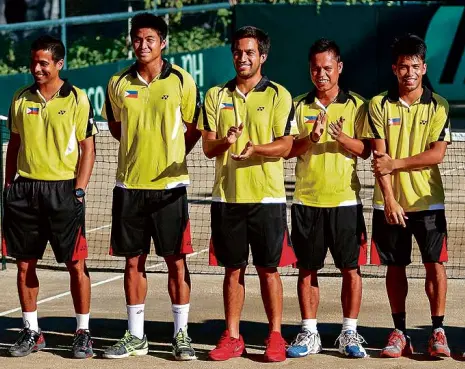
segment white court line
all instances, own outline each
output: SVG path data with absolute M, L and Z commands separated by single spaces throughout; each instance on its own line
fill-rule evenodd
M 97 231 L 103 229 L 111 227 L 111 224 L 109 224 L 99 227 L 88 230 L 86 230 L 86 233 L 89 233 Z
M 64 297 L 65 297 L 71 294 L 70 291 L 62 293 L 37 301 L 37 305 L 44 303 Z M 123 274 L 98 282 L 91 284 L 91 288 L 106 284 L 120 279 L 124 278 L 124 272 Z M 0 312 L 0 317 L 5 316 L 10 314 L 21 310 L 20 306 L 19 308 L 16 308 L 2 312 Z M 188 255 L 185 258 L 189 258 L 203 253 L 209 250 L 209 247 L 202 250 Z M 152 265 L 146 268 L 147 270 L 156 268 L 165 264 L 161 262 L 154 265 Z

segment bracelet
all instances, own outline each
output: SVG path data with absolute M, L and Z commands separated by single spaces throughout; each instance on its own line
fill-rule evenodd
M 312 133 L 310 133 L 309 137 L 311 142 L 316 143 L 320 142 L 318 141 L 320 140 L 315 141 L 314 139 L 313 141 Z

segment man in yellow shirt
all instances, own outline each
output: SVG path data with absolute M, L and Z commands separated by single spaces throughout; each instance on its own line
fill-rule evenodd
M 62 42 L 49 36 L 42 36 L 32 43 L 30 70 L 35 83 L 16 92 L 10 107 L 8 123 L 11 134 L 7 151 L 5 181 L 5 197 L 3 230 L 6 243 L 4 253 L 16 258 L 18 271 L 17 283 L 24 325 L 18 340 L 9 350 L 11 356 L 25 356 L 46 347 L 44 337 L 39 328 L 37 316 L 37 301 L 39 286 L 36 270 L 37 261 L 41 258 L 49 241 L 58 263 L 65 263 L 70 275 L 70 285 L 77 321 L 77 326 L 72 349 L 75 358 L 85 358 L 93 355 L 89 326 L 90 294 L 90 280 L 85 261 L 87 257 L 87 243 L 84 230 L 85 222 L 84 197 L 95 159 L 94 135 L 98 132 L 93 119 L 93 110 L 85 93 L 59 76 L 65 55 L 65 49 Z
M 426 44 L 418 37 L 410 34 L 397 39 L 393 46 L 393 60 L 392 69 L 398 82 L 396 87 L 373 98 L 370 103 L 365 136 L 372 139 L 374 153 L 373 168 L 376 178 L 373 205 L 373 227 L 371 257 L 372 263 L 387 265 L 386 286 L 395 328 L 388 338 L 388 344 L 381 352 L 382 357 L 397 357 L 412 353 L 411 341 L 406 334 L 406 314 L 405 303 L 408 289 L 406 266 L 411 263 L 412 235 L 416 238 L 426 271 L 425 289 L 430 303 L 433 330 L 428 345 L 428 351 L 431 356 L 451 356 L 443 327 L 446 298 L 447 278 L 443 262 L 447 261 L 447 230 L 444 206 L 444 191 L 438 165 L 443 160 L 447 146 L 451 140 L 448 102 L 443 98 L 432 92 L 421 83 L 426 71 Z
M 106 99 L 102 114 L 108 120 L 111 133 L 120 143 L 115 187 L 113 193 L 111 254 L 126 257 L 125 278 L 125 289 L 128 317 L 128 330 L 122 339 L 103 353 L 105 358 L 121 358 L 134 355 L 145 355 L 148 351 L 147 339 L 144 333 L 144 314 L 147 285 L 145 266 L 147 255 L 150 251 L 150 240 L 153 239 L 157 255 L 163 257 L 168 267 L 168 286 L 174 320 L 173 354 L 176 360 L 191 360 L 196 359 L 187 330 L 190 294 L 190 278 L 185 255 L 192 252 L 186 188 L 189 184 L 186 161 L 186 156 L 200 137 L 196 124 L 200 108 L 199 92 L 192 77 L 184 70 L 162 58 L 162 51 L 165 47 L 168 28 L 163 18 L 146 13 L 133 17 L 131 25 L 131 35 L 132 45 L 137 59 L 136 63 L 111 77 L 108 86 Z
M 239 322 L 245 296 L 244 275 L 248 260 L 250 243 L 254 263 L 260 279 L 262 296 L 269 324 L 269 335 L 266 341 L 265 361 L 285 361 L 285 342 L 281 335 L 282 305 L 282 286 L 277 267 L 292 264 L 296 258 L 288 240 L 284 178 L 283 157 L 287 155 L 291 147 L 293 139 L 292 135 L 297 133 L 294 120 L 294 110 L 291 96 L 285 88 L 271 81 L 261 73 L 262 64 L 266 61 L 270 45 L 268 34 L 254 27 L 243 27 L 235 32 L 231 45 L 236 77 L 225 84 L 211 88 L 206 94 L 203 112 L 198 128 L 202 131 L 204 153 L 210 158 L 216 157 L 216 167 L 211 210 L 211 227 L 212 231 L 210 255 L 210 264 L 225 266 L 225 276 L 223 288 L 226 320 L 226 329 L 216 347 L 209 355 L 212 360 L 225 360 L 242 355 L 245 350 L 244 340 L 239 332 Z
M 321 38 L 311 46 L 309 53 L 310 77 L 315 87 L 313 91 L 296 98 L 296 119 L 300 134 L 294 142 L 289 157 L 297 157 L 296 174 L 296 185 L 292 210 L 292 241 L 298 260 L 299 275 L 297 288 L 302 318 L 302 330 L 286 351 L 289 357 L 300 357 L 320 352 L 322 348 L 317 326 L 317 311 L 319 303 L 318 270 L 322 268 L 329 247 L 336 266 L 342 272 L 342 287 L 341 296 L 343 315 L 342 330 L 338 340 L 340 352 L 348 357 L 361 358 L 366 356 L 362 338 L 357 332 L 357 322 L 362 296 L 362 281 L 359 266 L 366 263 L 366 232 L 361 201 L 359 196 L 360 184 L 356 171 L 357 157 L 367 158 L 370 154 L 369 140 L 361 141 L 366 112 L 366 102 L 355 93 L 343 90 L 339 85 L 339 77 L 343 68 L 338 45 L 333 41 Z

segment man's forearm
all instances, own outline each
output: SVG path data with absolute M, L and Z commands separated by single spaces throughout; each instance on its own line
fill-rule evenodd
M 300 156 L 304 154 L 308 151 L 310 147 L 313 143 L 310 140 L 308 136 L 307 137 L 296 139 L 293 142 L 292 147 L 289 153 L 286 157 L 288 159 Z
M 108 122 L 109 128 L 111 134 L 116 140 L 120 141 L 121 137 L 121 122 Z
M 254 146 L 254 155 L 258 156 L 262 156 L 271 158 L 275 158 L 288 157 L 292 148 L 293 139 L 291 136 L 287 136 L 287 139 L 278 139 L 272 142 L 267 144 L 257 145 Z
M 79 165 L 78 172 L 76 180 L 75 188 L 80 188 L 85 189 L 88 185 L 93 168 L 95 161 L 95 151 L 87 149 L 81 153 L 81 156 L 79 161 Z
M 384 200 L 385 203 L 394 199 L 393 189 L 392 186 L 391 176 L 392 175 L 389 174 L 382 176 L 376 178 L 379 184 Z
M 393 170 L 399 170 L 397 171 L 408 170 L 419 169 L 439 164 L 443 161 L 444 154 L 437 150 L 429 149 L 419 154 L 409 157 L 401 159 L 394 159 Z
M 204 139 L 203 142 L 203 150 L 205 155 L 210 159 L 220 155 L 224 153 L 229 149 L 231 145 L 227 142 L 226 138 L 222 138 L 224 139 Z
M 8 144 L 6 158 L 6 163 L 5 174 L 4 185 L 9 186 L 13 182 L 17 172 L 17 161 L 20 144 L 20 135 L 13 133 L 11 133 L 10 140 Z
M 350 137 L 344 134 L 345 135 L 341 135 L 339 142 L 343 148 L 352 154 L 358 157 L 365 159 L 369 157 L 371 152 L 371 149 L 368 141 L 362 141 L 362 140 Z

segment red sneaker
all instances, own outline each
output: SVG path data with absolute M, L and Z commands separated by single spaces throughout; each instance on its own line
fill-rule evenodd
M 238 339 L 231 337 L 228 330 L 225 330 L 222 335 L 215 349 L 214 349 L 209 352 L 209 359 L 216 361 L 223 361 L 231 359 L 231 358 L 240 357 L 241 355 L 246 353 L 244 340 L 241 334 Z
M 281 362 L 286 360 L 286 347 L 287 343 L 282 337 L 280 332 L 272 331 L 269 336 L 265 342 L 266 346 L 264 357 L 265 361 L 270 362 Z

